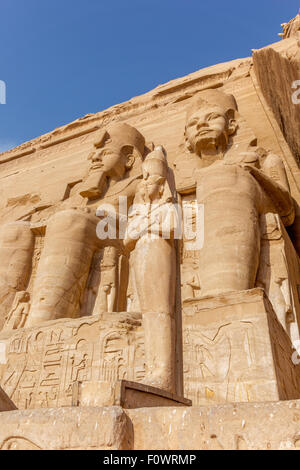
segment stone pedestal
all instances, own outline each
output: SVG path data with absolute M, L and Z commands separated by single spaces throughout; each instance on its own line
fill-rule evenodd
M 68 407 L 52 409 L 20 410 L 0 413 L 0 450 L 124 450 L 133 449 L 133 428 L 130 420 L 120 407 L 115 406 L 107 408 L 81 407 Z
M 102 381 L 79 383 L 75 383 L 73 387 L 73 406 L 112 406 L 117 405 L 127 409 L 131 409 L 148 407 L 171 406 L 192 406 L 191 400 L 186 399 L 158 388 L 135 382 L 121 380 L 114 382 Z
M 72 406 L 74 384 L 78 382 L 105 382 L 114 383 L 124 377 L 129 380 L 142 382 L 145 375 L 144 343 L 141 315 L 132 313 L 106 313 L 103 314 L 75 319 L 66 319 L 46 322 L 40 326 L 12 331 L 8 333 L 2 332 L 0 336 L 0 342 L 3 352 L 0 367 L 0 386 L 19 409 L 54 408 Z
M 55 409 L 20 410 L 0 413 L 0 450 L 74 450 L 78 449 L 95 450 L 193 450 L 291 450 L 300 448 L 300 400 L 271 402 L 228 404 L 201 407 L 197 406 L 187 407 L 162 407 L 130 409 L 125 410 L 117 406 L 109 407 L 67 407 Z
M 234 402 L 250 402 L 271 401 L 295 399 L 300 397 L 300 370 L 298 365 L 294 365 L 292 361 L 293 348 L 289 338 L 277 319 L 270 303 L 261 288 L 198 299 L 191 299 L 184 303 L 183 321 L 184 325 L 184 357 L 185 379 L 185 395 L 192 399 L 193 403 L 206 405 L 215 403 Z
M 170 450 L 292 450 L 300 450 L 300 400 L 272 402 L 228 404 L 212 406 L 194 406 L 187 408 L 162 408 L 127 410 L 126 414 L 130 417 L 134 431 L 134 450 L 157 450 L 161 449 Z

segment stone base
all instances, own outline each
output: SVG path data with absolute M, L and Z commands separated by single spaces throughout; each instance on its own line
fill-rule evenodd
M 270 303 L 262 289 L 258 288 L 251 290 L 231 293 L 210 297 L 193 299 L 183 304 L 183 340 L 185 383 L 185 396 L 191 398 L 194 405 L 210 405 L 229 402 L 250 402 L 288 400 L 300 398 L 300 366 L 293 364 L 292 357 L 294 351 L 290 339 L 282 327 L 276 316 Z
M 75 383 L 73 387 L 73 406 L 112 406 L 117 405 L 127 409 L 132 409 L 148 407 L 181 406 L 192 406 L 192 401 L 175 395 L 158 388 L 135 382 L 121 380 L 114 383 L 106 381 Z
M 248 403 L 228 404 L 211 407 L 169 408 L 156 408 L 150 409 L 128 410 L 127 413 L 132 422 L 134 431 L 134 450 L 146 449 L 151 450 L 246 450 L 288 450 L 300 448 L 300 400 L 262 403 Z
M 131 421 L 120 407 L 99 408 L 89 407 L 82 408 L 78 407 L 64 407 L 66 408 L 50 409 L 23 410 L 0 413 L 0 450 L 75 450 L 79 449 L 88 450 L 127 450 L 133 448 L 133 431 Z
M 121 377 L 138 382 L 142 382 L 145 374 L 142 319 L 141 314 L 129 313 L 105 313 L 99 315 L 74 319 L 65 319 L 49 321 L 37 327 L 23 329 L 0 333 L 0 343 L 2 354 L 0 365 L 0 385 L 6 393 L 19 409 L 58 408 L 72 405 L 72 398 L 74 383 L 79 382 L 85 382 L 108 381 L 113 383 Z
M 184 396 L 192 400 L 194 406 L 233 402 L 250 402 L 300 399 L 300 365 L 294 365 L 292 361 L 293 349 L 289 337 L 283 329 L 262 289 L 246 290 L 213 297 L 191 299 L 183 304 L 183 350 Z M 0 349 L 4 351 L 0 359 L 0 386 L 18 409 L 58 408 L 72 405 L 75 383 L 86 384 L 87 395 L 91 383 L 113 384 L 122 379 L 141 384 L 145 382 L 144 334 L 141 313 L 106 313 L 95 316 L 50 321 L 40 326 L 0 333 Z M 100 396 L 98 391 L 90 405 L 117 404 L 117 401 L 98 401 Z M 162 406 L 162 395 L 158 393 L 160 397 L 158 405 Z M 143 400 L 141 406 L 150 406 L 146 404 Z M 152 393 L 151 403 L 155 399 Z M 100 393 L 104 394 L 103 385 Z
M 132 409 L 124 410 L 119 407 L 69 407 L 54 409 L 20 410 L 0 413 L 0 450 L 62 450 L 84 449 L 91 450 L 192 450 L 278 450 L 300 449 L 300 400 L 262 403 L 246 403 L 228 404 L 209 407 L 163 407 Z

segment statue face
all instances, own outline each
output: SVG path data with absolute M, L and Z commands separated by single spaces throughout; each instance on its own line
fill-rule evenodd
M 96 150 L 92 157 L 92 161 L 91 170 L 100 170 L 105 173 L 109 176 L 114 177 L 121 179 L 124 175 L 126 171 L 126 166 L 128 162 L 128 156 L 132 149 L 125 145 L 125 146 L 118 143 L 115 143 L 112 141 L 107 142 L 103 148 Z
M 165 178 L 160 176 L 161 175 L 147 175 L 144 179 L 144 187 L 147 195 L 150 200 L 154 200 L 159 197 L 161 192 L 163 188 L 163 185 L 165 181 Z
M 195 111 L 188 119 L 186 125 L 186 136 L 193 149 L 194 152 L 200 155 L 203 150 L 211 148 L 217 148 L 220 144 L 228 141 L 229 130 L 228 127 L 228 119 L 224 110 L 221 107 L 208 105 Z

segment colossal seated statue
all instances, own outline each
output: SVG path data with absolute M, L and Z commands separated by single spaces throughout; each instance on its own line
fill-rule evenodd
M 45 234 L 43 247 L 33 282 L 30 311 L 25 326 L 34 326 L 44 321 L 61 318 L 75 318 L 81 315 L 83 307 L 84 292 L 93 258 L 99 249 L 109 242 L 100 241 L 96 234 L 96 227 L 99 220 L 95 214 L 100 201 L 113 205 L 118 211 L 119 195 L 126 196 L 129 207 L 134 197 L 136 184 L 141 175 L 140 167 L 144 153 L 145 143 L 144 137 L 134 128 L 124 123 L 114 123 L 96 136 L 94 149 L 90 156 L 91 166 L 88 174 L 76 188 L 71 197 L 44 212 L 45 220 L 39 223 L 19 222 L 2 227 L 0 248 L 3 260 L 7 259 L 7 263 L 3 264 L 0 287 L 2 302 L 0 329 L 12 305 L 16 292 L 26 289 L 30 280 L 32 258 L 34 247 L 34 233 L 40 225 L 44 225 Z M 12 266 L 8 270 L 6 266 Z
M 90 156 L 91 166 L 88 174 L 74 196 L 65 202 L 65 210 L 58 212 L 48 221 L 44 248 L 38 268 L 32 296 L 32 305 L 28 321 L 28 326 L 47 320 L 58 318 L 80 316 L 85 288 L 89 274 L 92 261 L 96 251 L 103 245 L 103 241 L 98 238 L 96 232 L 96 227 L 99 220 L 95 215 L 100 202 L 112 205 L 118 212 L 119 196 L 126 196 L 128 205 L 132 202 L 138 174 L 129 175 L 129 171 L 133 166 L 136 159 L 142 160 L 145 143 L 143 136 L 134 128 L 124 123 L 115 123 L 98 135 L 94 144 L 94 150 Z M 76 209 L 71 208 L 75 201 L 79 201 Z M 106 243 L 118 243 L 110 240 Z
M 185 131 L 186 154 L 178 157 L 175 163 L 178 180 L 182 179 L 181 169 L 188 167 L 196 184 L 197 203 L 204 208 L 204 243 L 199 253 L 200 297 L 213 296 L 230 292 L 247 290 L 255 287 L 261 259 L 261 218 L 271 213 L 278 216 L 282 227 L 292 225 L 294 218 L 294 207 L 283 162 L 278 156 L 257 146 L 254 138 L 246 139 L 246 124 L 239 114 L 234 97 L 216 89 L 209 89 L 195 95 L 187 112 Z M 180 182 L 183 194 L 189 189 Z

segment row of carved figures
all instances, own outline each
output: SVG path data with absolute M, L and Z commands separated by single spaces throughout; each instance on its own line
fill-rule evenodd
M 165 237 L 160 224 L 153 229 L 153 212 L 158 210 L 167 217 L 175 202 L 193 194 L 197 204 L 203 208 L 202 245 L 195 265 L 184 264 L 182 270 L 182 284 L 185 301 L 189 290 L 191 296 L 204 297 L 251 289 L 258 285 L 265 288 L 284 328 L 291 334 L 289 323 L 294 323 L 293 338 L 298 338 L 297 311 L 299 303 L 295 286 L 298 278 L 298 260 L 284 228 L 294 223 L 295 209 L 284 165 L 279 156 L 258 146 L 255 137 L 240 114 L 234 97 L 220 90 L 211 89 L 200 92 L 193 97 L 187 111 L 181 147 L 172 169 L 168 164 L 166 152 L 161 146 L 149 149 L 142 134 L 135 128 L 125 123 L 114 123 L 97 133 L 89 159 L 91 163 L 88 174 L 74 187 L 71 196 L 59 204 L 42 223 L 19 221 L 2 227 L 0 238 L 0 254 L 3 260 L 0 276 L 0 328 L 11 329 L 34 326 L 48 320 L 96 314 L 102 311 L 119 311 L 139 309 L 144 314 L 158 315 L 148 322 L 149 340 L 149 364 L 156 361 L 153 355 L 153 337 L 163 351 L 167 343 L 170 350 L 174 349 L 175 309 L 175 293 L 179 274 L 178 264 L 181 241 L 174 242 L 174 225 L 170 224 L 169 237 Z M 117 229 L 113 240 L 99 239 L 97 210 L 100 204 L 107 207 L 104 217 L 115 219 Z M 141 219 L 136 211 L 130 212 L 123 238 L 119 234 L 124 221 L 120 212 L 120 195 L 128 210 L 133 206 L 147 205 L 147 211 Z M 31 285 L 32 260 L 37 232 L 43 233 L 44 242 L 34 279 Z M 147 223 L 137 239 L 129 235 L 137 220 Z M 171 363 L 166 359 L 152 369 L 174 368 L 174 354 Z

